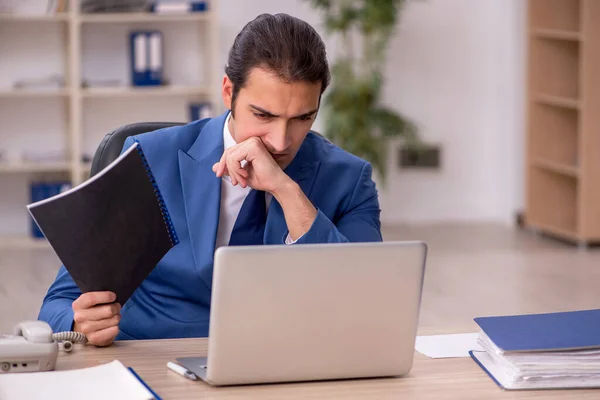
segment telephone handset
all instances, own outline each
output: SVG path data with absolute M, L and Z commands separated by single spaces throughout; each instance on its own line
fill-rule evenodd
M 87 341 L 85 335 L 77 332 L 67 332 L 53 333 L 51 328 L 45 321 L 29 320 L 17 324 L 12 335 L 0 335 L 0 373 L 13 372 L 30 372 L 49 371 L 54 370 L 59 349 L 59 342 L 62 341 L 61 346 L 65 351 L 71 351 L 73 342 L 81 342 L 85 343 Z

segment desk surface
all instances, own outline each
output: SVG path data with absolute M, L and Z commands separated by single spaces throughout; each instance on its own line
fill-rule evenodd
M 207 339 L 172 339 L 168 340 L 136 341 L 125 341 L 115 342 L 112 346 L 104 348 L 77 345 L 72 353 L 60 353 L 57 364 L 57 370 L 88 367 L 118 359 L 126 366 L 131 367 L 165 400 L 176 399 L 248 399 L 252 398 L 269 399 L 332 398 L 357 399 L 361 400 L 375 398 L 420 399 L 567 399 L 599 399 L 600 390 L 505 391 L 501 390 L 470 358 L 450 359 L 430 359 L 417 352 L 413 368 L 409 375 L 403 378 L 372 379 L 322 382 L 258 385 L 214 388 L 201 381 L 191 381 L 167 369 L 166 363 L 182 356 L 206 356 L 207 346 Z

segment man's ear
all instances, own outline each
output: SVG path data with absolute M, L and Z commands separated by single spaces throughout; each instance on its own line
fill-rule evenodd
M 227 109 L 231 110 L 232 102 L 233 88 L 233 84 L 232 82 L 226 74 L 223 79 L 222 86 L 222 96 L 224 104 Z

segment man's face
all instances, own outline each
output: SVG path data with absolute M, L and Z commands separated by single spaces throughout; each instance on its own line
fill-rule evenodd
M 296 82 L 292 83 L 286 83 L 270 72 L 261 68 L 255 68 L 250 71 L 246 85 L 239 92 L 235 103 L 229 128 L 236 143 L 240 143 L 251 137 L 259 137 L 280 167 L 284 169 L 291 163 L 313 123 L 317 113 L 319 105 L 321 83 Z M 222 93 L 225 105 L 230 109 L 233 89 L 232 83 L 226 75 L 223 81 Z

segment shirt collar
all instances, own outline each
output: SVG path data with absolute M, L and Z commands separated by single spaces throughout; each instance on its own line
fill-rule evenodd
M 229 127 L 229 123 L 231 116 L 231 112 L 230 112 L 227 117 L 224 126 L 223 130 L 224 148 L 225 150 L 231 147 L 236 145 L 236 143 L 230 132 Z

